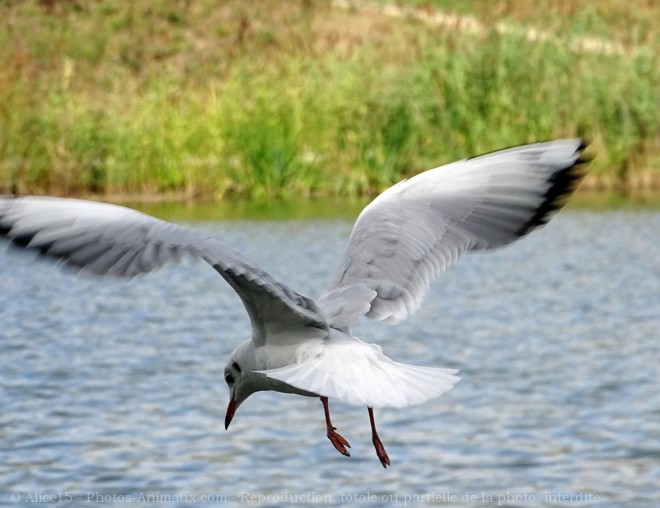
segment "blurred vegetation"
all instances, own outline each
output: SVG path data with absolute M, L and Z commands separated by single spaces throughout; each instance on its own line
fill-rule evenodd
M 579 2 L 563 0 L 481 2 L 476 0 L 402 0 L 397 4 L 404 15 L 389 15 L 384 2 L 358 3 L 309 0 L 275 1 L 152 0 L 140 3 L 115 0 L 0 0 L 0 192 L 122 196 L 169 194 L 188 198 L 235 195 L 255 198 L 302 195 L 365 195 L 381 190 L 400 178 L 450 161 L 512 145 L 583 134 L 592 140 L 593 176 L 586 185 L 601 188 L 648 188 L 660 184 L 660 68 L 658 64 L 660 7 L 650 0 Z M 482 29 L 476 31 L 430 23 L 412 12 L 430 16 L 447 8 L 475 17 Z M 599 37 L 616 45 L 619 50 L 583 49 L 575 43 L 585 37 Z M 544 36 L 530 41 L 529 30 L 543 31 Z M 514 28 L 501 31 L 501 23 Z

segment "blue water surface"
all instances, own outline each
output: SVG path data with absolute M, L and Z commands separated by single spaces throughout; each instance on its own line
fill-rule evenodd
M 393 465 L 383 470 L 373 451 L 367 409 L 330 401 L 335 426 L 352 444 L 350 459 L 337 454 L 327 439 L 320 400 L 265 392 L 254 395 L 239 410 L 228 432 L 222 426 L 228 395 L 223 379 L 224 362 L 236 344 L 250 335 L 249 321 L 237 296 L 208 265 L 187 263 L 128 281 L 74 276 L 26 253 L 0 247 L 0 503 L 58 506 L 85 505 L 124 506 L 146 502 L 161 506 L 221 505 L 302 506 L 340 505 L 379 506 L 415 505 L 474 506 L 660 506 L 660 211 L 564 211 L 543 230 L 510 247 L 494 252 L 467 256 L 435 282 L 423 307 L 413 318 L 396 327 L 364 321 L 352 331 L 363 339 L 381 344 L 388 355 L 401 362 L 459 369 L 462 381 L 444 397 L 409 409 L 375 411 L 380 433 Z M 353 223 L 349 219 L 189 222 L 245 253 L 282 281 L 309 297 L 320 295 L 334 274 Z

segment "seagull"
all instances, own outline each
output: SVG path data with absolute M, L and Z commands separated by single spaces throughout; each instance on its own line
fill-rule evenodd
M 365 342 L 351 334 L 351 326 L 364 316 L 389 324 L 396 324 L 418 310 L 432 280 L 465 253 L 498 248 L 513 242 L 547 223 L 553 214 L 563 206 L 587 171 L 582 139 L 562 139 L 506 149 L 430 169 L 385 190 L 363 209 L 355 223 L 337 273 L 326 292 L 315 300 L 295 292 L 241 254 L 220 241 L 195 230 L 158 219 L 126 207 L 84 200 L 39 196 L 0 196 L 0 234 L 15 246 L 34 250 L 82 273 L 129 278 L 154 271 L 166 263 L 188 257 L 204 261 L 219 273 L 240 297 L 251 322 L 252 336 L 234 348 L 224 368 L 224 379 L 230 391 L 224 426 L 227 430 L 239 406 L 253 393 L 267 390 L 320 398 L 324 412 L 327 437 L 339 453 L 349 457 L 349 443 L 333 426 L 328 405 L 329 397 L 367 408 L 375 452 L 384 468 L 391 462 L 375 427 L 374 408 L 405 408 L 440 396 L 458 383 L 457 370 L 405 364 L 389 359 L 378 345 Z

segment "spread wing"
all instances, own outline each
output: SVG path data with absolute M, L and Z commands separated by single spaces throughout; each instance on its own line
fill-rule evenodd
M 585 147 L 580 139 L 568 139 L 517 147 L 457 162 L 421 173 L 386 190 L 362 211 L 354 227 L 334 285 L 318 302 L 331 324 L 338 327 L 349 326 L 363 315 L 392 324 L 399 322 L 418 309 L 432 279 L 467 252 L 495 248 L 511 243 L 548 222 L 553 212 L 562 207 L 584 175 L 582 152 Z
M 268 335 L 268 327 L 295 326 L 312 326 L 324 329 L 328 326 L 313 301 L 300 295 L 277 281 L 251 261 L 219 241 L 191 229 L 160 220 L 125 207 L 89 201 L 48 197 L 0 197 L 0 236 L 5 236 L 16 246 L 32 249 L 82 271 L 100 275 L 131 277 L 156 270 L 169 261 L 179 261 L 184 255 L 206 261 L 224 278 L 239 295 L 250 317 L 253 328 L 253 339 L 258 343 L 263 343 Z

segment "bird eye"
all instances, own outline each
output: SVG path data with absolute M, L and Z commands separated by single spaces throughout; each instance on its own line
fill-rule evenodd
M 233 376 L 229 373 L 225 375 L 225 380 L 227 384 L 233 384 L 235 380 Z

